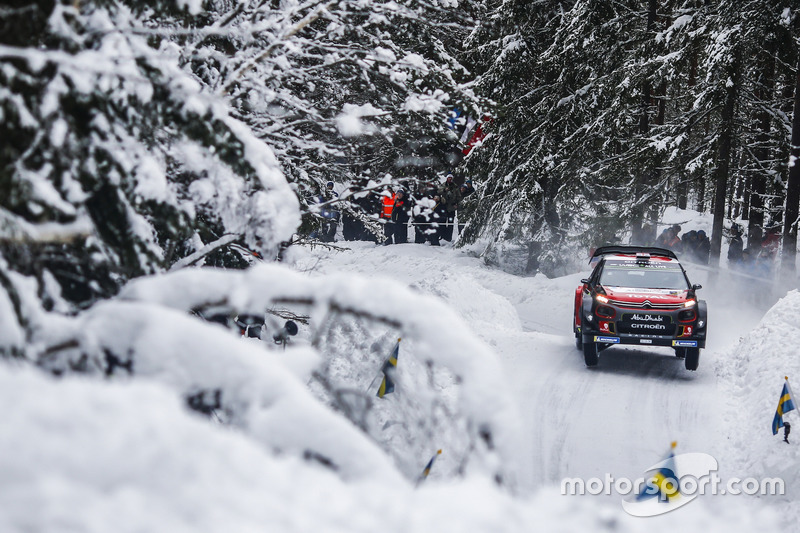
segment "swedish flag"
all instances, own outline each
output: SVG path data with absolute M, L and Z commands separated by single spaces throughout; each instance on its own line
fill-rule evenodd
M 398 340 L 389 357 L 384 363 L 382 370 L 384 375 L 377 393 L 378 397 L 382 398 L 387 394 L 394 392 L 395 388 L 394 382 L 392 379 L 392 375 L 397 366 L 397 361 L 399 354 L 399 347 L 401 340 L 399 337 Z
M 637 501 L 658 497 L 660 501 L 667 502 L 679 497 L 680 493 L 679 484 L 679 480 L 675 463 L 675 458 L 674 450 L 677 446 L 677 442 L 672 442 L 669 454 L 663 464 L 646 484 L 643 490 L 637 497 Z
M 784 426 L 783 417 L 784 414 L 795 409 L 795 405 L 793 401 L 791 391 L 788 382 L 788 376 L 783 386 L 777 409 L 772 424 L 772 429 L 773 435 L 777 434 L 779 429 Z

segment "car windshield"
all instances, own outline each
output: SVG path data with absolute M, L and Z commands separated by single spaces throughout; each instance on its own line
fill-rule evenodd
M 688 284 L 680 267 L 673 265 L 627 264 L 618 264 L 608 263 L 604 266 L 600 281 L 600 285 L 613 287 L 650 288 L 688 290 Z

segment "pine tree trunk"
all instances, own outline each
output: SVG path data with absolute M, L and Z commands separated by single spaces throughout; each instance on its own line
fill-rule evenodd
M 729 209 L 729 218 L 736 219 L 740 217 L 742 213 L 745 182 L 746 180 L 744 176 L 739 176 L 734 187 L 733 197 L 733 209 L 731 213 Z
M 679 173 L 680 182 L 677 191 L 677 205 L 679 209 L 687 209 L 688 204 L 689 192 L 693 189 L 697 190 L 688 179 L 688 177 L 685 173 L 685 169 L 689 159 L 686 151 L 683 151 Z M 687 84 L 690 91 L 696 84 L 698 60 L 697 59 L 697 51 L 692 51 L 690 58 L 689 76 Z M 685 135 L 689 136 L 690 130 L 686 129 Z M 687 110 L 691 110 L 691 104 Z
M 796 76 L 790 155 L 789 173 L 786 193 L 786 197 L 783 236 L 782 261 L 782 273 L 785 278 L 794 280 L 797 244 L 797 222 L 800 200 L 800 61 L 799 59 Z
M 727 210 L 725 216 L 726 218 L 731 219 L 733 214 L 733 209 L 736 204 L 736 188 L 737 180 L 735 180 L 728 184 L 726 196 L 726 202 Z
M 748 248 L 759 248 L 763 237 L 763 229 L 765 214 L 766 179 L 769 155 L 769 134 L 771 126 L 771 116 L 766 110 L 758 114 L 756 120 L 758 133 L 757 138 L 757 146 L 754 151 L 757 167 L 752 175 L 752 185 L 750 201 L 750 214 L 748 228 Z M 765 53 L 761 78 L 755 91 L 755 97 L 758 102 L 765 102 L 769 100 L 774 82 L 775 61 L 771 46 Z
M 632 239 L 636 244 L 640 244 L 642 229 L 647 212 L 657 213 L 661 210 L 652 205 L 650 210 L 640 203 L 642 197 L 652 186 L 654 179 L 654 169 L 643 169 L 637 180 L 635 188 L 634 207 L 631 214 L 632 221 L 631 226 Z M 642 86 L 641 105 L 641 112 L 639 124 L 639 133 L 643 136 L 649 132 L 649 112 L 652 96 L 651 84 L 649 79 L 645 79 Z M 658 0 L 649 0 L 648 10 L 647 29 L 648 36 L 654 37 Z M 652 220 L 657 217 L 651 214 L 648 218 Z
M 725 202 L 730 169 L 730 163 L 732 155 L 734 118 L 735 107 L 738 89 L 738 82 L 737 69 L 735 64 L 730 73 L 730 78 L 732 82 L 727 85 L 725 91 L 725 101 L 722 112 L 718 159 L 715 175 L 715 186 L 712 233 L 711 240 L 710 266 L 719 267 L 722 238 L 722 234 L 725 211 Z
M 686 181 L 682 175 L 678 178 L 681 180 L 677 187 L 677 205 L 679 209 L 686 209 L 687 205 L 688 197 L 688 185 Z
M 766 192 L 765 174 L 756 172 L 752 177 L 750 195 L 750 204 L 747 237 L 747 246 L 754 249 L 759 248 L 763 237 L 763 227 L 765 206 L 764 205 L 764 196 Z
M 695 188 L 697 197 L 696 200 L 696 210 L 701 213 L 705 213 L 706 179 L 704 176 L 703 178 L 696 180 L 696 186 Z
M 750 178 L 746 177 L 742 180 L 743 189 L 742 198 L 742 208 L 740 216 L 744 220 L 749 220 L 750 205 L 751 193 L 751 186 L 752 182 Z
M 701 213 L 707 212 L 706 207 L 707 198 L 706 195 L 706 189 L 711 180 L 711 176 L 704 175 L 703 177 L 697 180 L 695 188 L 696 192 L 696 210 Z M 708 138 L 710 134 L 710 120 L 707 116 L 704 121 L 704 138 Z M 712 206 L 712 212 L 713 210 L 713 204 Z

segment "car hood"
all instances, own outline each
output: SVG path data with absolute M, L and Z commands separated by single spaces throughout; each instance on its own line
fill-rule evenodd
M 647 300 L 654 302 L 669 304 L 672 303 L 681 303 L 687 300 L 688 290 L 662 289 L 653 289 L 613 287 L 604 286 L 605 293 L 610 298 L 618 301 L 636 303 L 641 303 Z

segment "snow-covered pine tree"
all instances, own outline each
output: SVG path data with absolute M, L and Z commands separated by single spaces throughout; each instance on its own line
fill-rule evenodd
M 563 271 L 564 236 L 573 235 L 569 247 L 578 242 L 587 247 L 621 239 L 637 205 L 654 202 L 651 188 L 638 199 L 633 196 L 643 176 L 653 176 L 662 156 L 657 132 L 639 127 L 642 121 L 655 122 L 659 107 L 649 100 L 644 106 L 643 85 L 658 87 L 657 43 L 639 2 L 542 2 L 537 3 L 536 9 L 525 10 L 521 3 L 505 2 L 489 18 L 496 21 L 492 53 L 476 54 L 475 61 L 489 65 L 479 78 L 479 86 L 498 103 L 499 117 L 492 125 L 493 136 L 465 163 L 477 175 L 485 176 L 487 184 L 478 200 L 467 240 L 489 235 L 498 241 L 530 242 L 528 270 L 538 269 L 550 275 Z
M 703 133 L 691 144 L 692 159 L 707 167 L 706 179 L 710 179 L 715 191 L 713 198 L 714 226 L 712 237 L 712 261 L 718 258 L 723 236 L 723 219 L 740 217 L 748 220 L 748 247 L 758 250 L 766 226 L 781 222 L 786 172 L 784 154 L 788 152 L 786 71 L 798 51 L 787 22 L 791 17 L 790 12 L 778 3 L 759 0 L 731 6 L 725 3 L 706 4 L 694 10 L 686 10 L 694 31 L 683 32 L 693 40 L 700 36 L 703 47 L 699 54 L 699 77 L 691 92 L 693 106 L 680 120 L 686 128 L 699 129 Z
M 222 98 L 210 94 L 178 64 L 181 56 L 174 43 L 154 39 L 147 31 L 158 22 L 177 32 L 189 17 L 181 5 L 196 9 L 200 3 L 17 2 L 14 7 L 2 7 L 4 30 L 0 38 L 0 135 L 3 139 L 0 166 L 2 233 L 2 254 L 10 268 L 42 279 L 47 271 L 57 282 L 58 291 L 69 301 L 86 303 L 111 294 L 129 278 L 161 270 L 205 242 L 231 234 L 249 246 L 270 255 L 292 233 L 299 220 L 295 195 L 285 182 L 273 153 L 242 124 L 231 117 Z
M 3 150 L 3 215 L 6 232 L 4 255 L 12 267 L 29 275 L 52 271 L 69 301 L 87 301 L 111 294 L 129 278 L 162 269 L 208 245 L 236 239 L 268 258 L 297 229 L 296 196 L 304 214 L 313 217 L 316 206 L 308 200 L 313 190 L 330 179 L 341 183 L 366 176 L 376 181 L 426 177 L 457 162 L 450 157 L 453 138 L 446 121 L 454 104 L 477 111 L 481 102 L 469 85 L 469 74 L 455 56 L 472 24 L 473 2 L 408 2 L 285 2 L 123 2 L 23 2 L 3 10 L 2 72 L 0 76 L 3 138 L 11 140 Z M 26 224 L 52 223 L 68 228 L 55 244 L 43 243 Z M 236 264 L 237 255 L 231 253 L 211 261 L 215 264 Z M 303 187 L 289 190 L 283 175 Z
M 489 3 L 489 22 L 472 40 L 479 88 L 497 100 L 498 117 L 492 124 L 492 136 L 464 164 L 467 170 L 487 183 L 476 198 L 465 240 L 510 241 L 529 245 L 528 268 L 554 274 L 566 254 L 556 245 L 569 235 L 571 249 L 578 242 L 586 247 L 629 238 L 638 242 L 652 242 L 654 234 L 637 234 L 641 221 L 656 222 L 666 205 L 709 211 L 719 205 L 713 240 L 718 255 L 723 232 L 723 218 L 751 217 L 751 227 L 761 228 L 766 220 L 780 221 L 783 202 L 790 102 L 794 80 L 790 75 L 798 49 L 792 10 L 776 2 L 756 0 L 742 4 L 667 0 L 642 2 L 538 2 L 528 11 L 515 2 Z M 760 242 L 760 233 L 751 237 L 753 243 Z
M 195 74 L 219 94 L 227 95 L 243 120 L 276 151 L 286 176 L 301 188 L 300 201 L 310 228 L 319 212 L 314 200 L 329 180 L 342 184 L 360 181 L 373 188 L 381 182 L 395 183 L 420 178 L 432 178 L 457 163 L 451 149 L 454 143 L 446 123 L 453 106 L 478 110 L 482 104 L 469 85 L 470 75 L 457 58 L 465 36 L 473 24 L 473 2 L 426 2 L 408 0 L 401 2 L 367 2 L 329 1 L 281 3 L 281 10 L 260 1 L 232 5 L 227 2 L 209 2 L 208 26 L 199 29 L 190 46 L 184 46 L 184 60 Z

